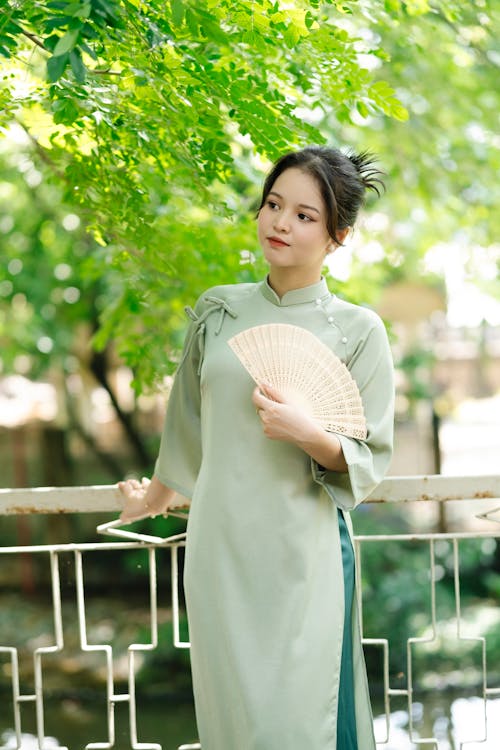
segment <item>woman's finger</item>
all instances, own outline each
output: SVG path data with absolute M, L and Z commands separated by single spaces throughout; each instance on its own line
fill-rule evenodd
M 280 403 L 286 403 L 286 401 L 278 390 L 272 386 L 266 383 L 267 384 L 261 384 L 260 389 L 263 394 L 269 399 L 275 402 Z
M 260 391 L 259 387 L 256 387 L 253 392 L 252 396 L 252 400 L 253 404 L 258 408 L 256 409 L 262 409 L 266 408 L 269 404 L 269 399 L 264 396 Z

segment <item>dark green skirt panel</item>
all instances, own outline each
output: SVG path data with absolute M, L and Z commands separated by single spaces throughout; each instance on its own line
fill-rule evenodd
M 352 610 L 355 582 L 355 566 L 354 553 L 349 533 L 342 513 L 339 509 L 338 514 L 343 568 L 344 582 L 345 613 L 344 622 L 338 707 L 337 728 L 337 750 L 358 750 L 356 726 L 354 690 L 352 627 Z

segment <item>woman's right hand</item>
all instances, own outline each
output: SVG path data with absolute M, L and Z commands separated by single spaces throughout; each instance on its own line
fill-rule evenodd
M 123 523 L 130 523 L 137 520 L 151 516 L 152 512 L 147 502 L 146 498 L 147 490 L 150 484 L 150 480 L 144 477 L 140 482 L 136 479 L 130 479 L 118 482 L 118 487 L 125 497 L 125 505 L 118 519 Z
M 123 523 L 130 523 L 148 517 L 154 517 L 162 514 L 166 514 L 169 506 L 173 503 L 177 493 L 169 487 L 161 483 L 157 476 L 153 475 L 152 479 L 143 478 L 140 482 L 135 479 L 129 479 L 118 483 L 118 487 L 125 497 L 125 505 L 119 519 Z

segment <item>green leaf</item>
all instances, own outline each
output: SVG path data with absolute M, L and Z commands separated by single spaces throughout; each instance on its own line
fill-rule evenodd
M 409 120 L 409 114 L 407 109 L 402 105 L 395 101 L 391 105 L 389 111 L 390 115 L 399 121 L 403 122 Z
M 103 20 L 99 22 L 114 27 L 119 25 L 120 19 L 118 11 L 118 3 L 114 0 L 93 0 L 93 6 L 96 18 L 100 16 Z
M 424 14 L 429 12 L 430 8 L 428 0 L 406 0 L 405 4 L 404 4 L 406 12 L 410 15 L 416 16 Z
M 368 108 L 364 102 L 363 101 L 359 101 L 356 103 L 356 107 L 358 111 L 361 115 L 363 117 L 368 117 L 370 113 Z
M 86 2 L 75 2 L 68 5 L 65 11 L 70 16 L 87 18 L 90 16 L 92 8 L 89 0 L 84 1 Z
M 57 57 L 53 56 L 47 60 L 47 74 L 49 82 L 53 83 L 59 80 L 63 74 L 69 59 L 69 55 L 68 53 L 58 56 Z
M 77 107 L 71 99 L 63 101 L 59 100 L 54 103 L 54 122 L 59 124 L 72 125 L 80 113 Z
M 300 39 L 301 35 L 298 29 L 295 26 L 291 25 L 283 32 L 283 37 L 286 44 L 289 48 L 293 48 L 297 43 Z
M 45 22 L 43 27 L 46 33 L 50 33 L 55 29 L 66 27 L 71 18 L 65 15 L 59 15 L 50 18 Z
M 60 38 L 55 47 L 53 52 L 54 58 L 65 54 L 71 51 L 75 46 L 79 36 L 81 28 L 81 25 L 77 28 L 67 32 L 64 36 Z
M 90 56 L 93 60 L 97 60 L 97 56 L 93 49 L 88 46 L 85 42 L 81 42 L 80 44 L 80 48 L 82 52 L 84 52 Z
M 79 50 L 72 50 L 69 55 L 69 58 L 72 70 L 76 80 L 80 83 L 84 83 L 86 79 L 86 67 L 83 62 Z
M 399 0 L 384 0 L 384 4 L 385 10 L 391 13 L 397 14 L 401 9 L 401 1 Z
M 305 24 L 308 29 L 311 30 L 313 26 L 316 22 L 315 17 L 310 11 L 307 11 L 307 12 L 304 19 Z
M 183 23 L 185 12 L 185 8 L 183 0 L 171 0 L 171 6 L 172 20 L 175 26 L 180 27 Z

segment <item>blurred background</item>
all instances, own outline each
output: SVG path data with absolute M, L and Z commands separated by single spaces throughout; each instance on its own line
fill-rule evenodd
M 184 312 L 209 285 L 262 279 L 266 271 L 256 241 L 254 215 L 264 174 L 272 160 L 289 148 L 316 142 L 375 152 L 386 175 L 386 193 L 368 203 L 348 243 L 332 256 L 325 271 L 332 292 L 378 311 L 388 327 L 397 376 L 396 438 L 390 475 L 494 475 L 500 469 L 500 257 L 499 230 L 500 172 L 499 5 L 492 0 L 473 3 L 364 0 L 357 2 L 144 2 L 89 0 L 44 4 L 8 1 L 0 29 L 1 78 L 0 106 L 0 488 L 111 484 L 125 477 L 152 474 L 170 385 L 186 327 Z M 422 701 L 414 699 L 414 720 L 420 734 L 435 733 L 443 750 L 457 748 L 466 726 L 481 721 L 482 656 L 476 643 L 466 647 L 448 634 L 454 618 L 453 564 L 449 542 L 442 541 L 438 554 L 440 639 L 416 657 Z M 367 635 L 389 637 L 392 685 L 405 683 L 406 638 L 427 632 L 428 547 L 369 544 L 363 571 Z M 74 605 L 74 570 L 69 556 L 63 585 L 68 628 L 64 658 L 46 664 L 47 725 L 58 740 L 78 748 L 104 728 L 102 664 L 79 651 Z M 159 648 L 141 667 L 138 679 L 143 729 L 171 747 L 195 735 L 187 654 L 171 647 L 169 556 L 162 553 L 162 634 Z M 93 554 L 87 568 L 91 630 L 97 642 L 112 642 L 125 660 L 126 645 L 147 632 L 146 561 L 141 551 L 109 559 Z M 20 647 L 26 684 L 33 680 L 32 651 L 52 638 L 48 567 L 39 555 L 0 559 L 0 641 Z M 486 637 L 489 681 L 497 685 L 500 659 L 500 550 L 496 538 L 471 540 L 461 548 L 462 602 L 476 637 Z M 353 514 L 356 533 L 480 530 L 474 506 L 462 502 L 459 507 L 368 506 Z M 67 515 L 2 517 L 0 540 L 2 546 L 96 541 L 95 525 L 112 517 L 77 513 Z M 395 701 L 391 750 L 414 747 L 408 739 L 408 707 Z M 366 650 L 376 710 L 382 712 L 380 653 Z M 183 521 L 161 518 L 142 526 L 163 534 L 183 531 Z M 1 708 L 0 733 L 11 747 L 12 713 Z M 126 716 L 119 713 L 119 740 L 126 748 Z M 117 660 L 116 680 L 126 679 L 125 661 Z M 500 734 L 490 719 L 491 745 L 497 748 Z M 170 706 L 167 741 L 163 712 Z M 0 687 L 8 701 L 8 678 Z

